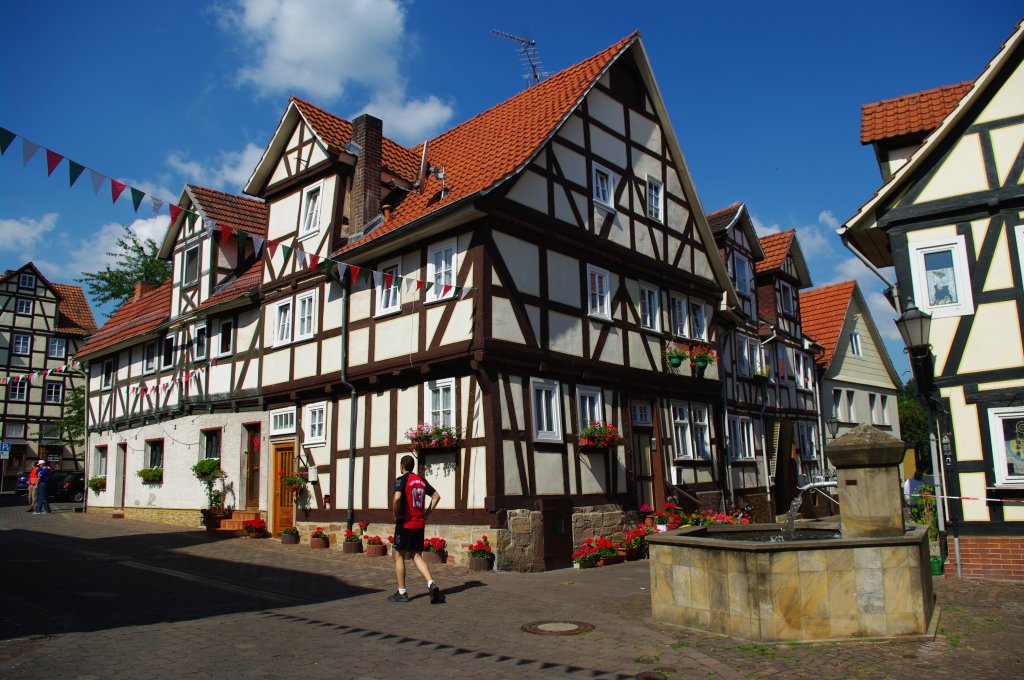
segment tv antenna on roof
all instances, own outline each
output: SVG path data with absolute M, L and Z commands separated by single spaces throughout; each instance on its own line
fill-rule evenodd
M 549 72 L 542 70 L 542 66 L 537 56 L 536 41 L 529 38 L 515 35 L 492 28 L 492 34 L 512 40 L 519 43 L 520 47 L 518 51 L 522 65 L 526 71 L 523 76 L 526 81 L 528 87 L 538 83 L 544 77 L 550 75 Z

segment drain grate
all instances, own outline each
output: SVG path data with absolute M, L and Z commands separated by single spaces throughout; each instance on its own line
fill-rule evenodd
M 585 622 L 573 621 L 542 621 L 525 624 L 521 627 L 523 631 L 534 634 L 543 635 L 551 635 L 562 636 L 583 634 L 592 631 L 595 627 L 591 624 Z

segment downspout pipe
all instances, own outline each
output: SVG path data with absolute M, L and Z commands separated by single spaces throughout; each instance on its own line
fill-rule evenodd
M 347 503 L 346 524 L 350 531 L 354 525 L 354 483 L 356 434 L 357 416 L 357 392 L 355 386 L 348 382 L 347 370 L 349 305 L 349 282 L 346 278 L 342 283 L 341 300 L 342 308 L 340 354 L 341 363 L 340 376 L 340 384 L 349 389 L 350 399 L 350 418 L 349 429 L 350 433 L 349 442 Z
M 897 305 L 899 305 L 896 284 L 888 280 L 885 275 L 858 250 L 849 240 L 848 231 L 844 229 L 840 231 L 839 235 L 842 243 L 852 254 L 883 282 Z
M 722 435 L 721 439 L 726 443 L 724 454 L 726 465 L 726 485 L 728 490 L 730 501 L 729 508 L 735 507 L 735 493 L 733 488 L 731 458 L 729 454 L 728 401 L 728 380 L 721 380 L 722 390 Z M 736 350 L 735 343 L 735 337 L 736 329 L 733 327 L 727 331 L 726 337 L 723 339 L 722 346 L 724 351 L 727 341 L 732 341 L 730 359 L 734 356 Z M 724 365 L 722 369 L 724 373 Z
M 765 484 L 765 488 L 767 500 L 770 506 L 772 500 L 770 477 L 770 470 L 768 462 L 768 452 L 767 448 L 768 438 L 768 433 L 765 420 L 765 415 L 769 401 L 769 383 L 764 384 L 763 399 L 759 415 L 762 433 L 762 448 L 764 455 L 762 462 Z M 771 336 L 760 343 L 762 354 L 762 358 L 767 359 L 764 355 L 764 348 L 771 342 L 777 338 L 777 332 L 775 326 L 769 326 L 772 331 Z M 773 349 L 773 355 L 772 362 L 775 363 L 775 353 Z

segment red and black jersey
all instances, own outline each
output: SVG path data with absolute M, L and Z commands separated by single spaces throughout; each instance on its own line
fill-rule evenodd
M 435 489 L 424 479 L 414 473 L 410 472 L 399 477 L 395 480 L 394 491 L 402 493 L 402 515 L 398 522 L 402 527 L 410 529 L 422 529 L 425 525 L 424 511 L 426 506 L 426 499 L 435 493 Z

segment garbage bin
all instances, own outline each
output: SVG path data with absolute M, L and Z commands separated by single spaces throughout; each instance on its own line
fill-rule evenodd
M 934 556 L 930 558 L 931 575 L 942 575 L 944 572 L 944 566 L 942 557 L 938 556 Z

